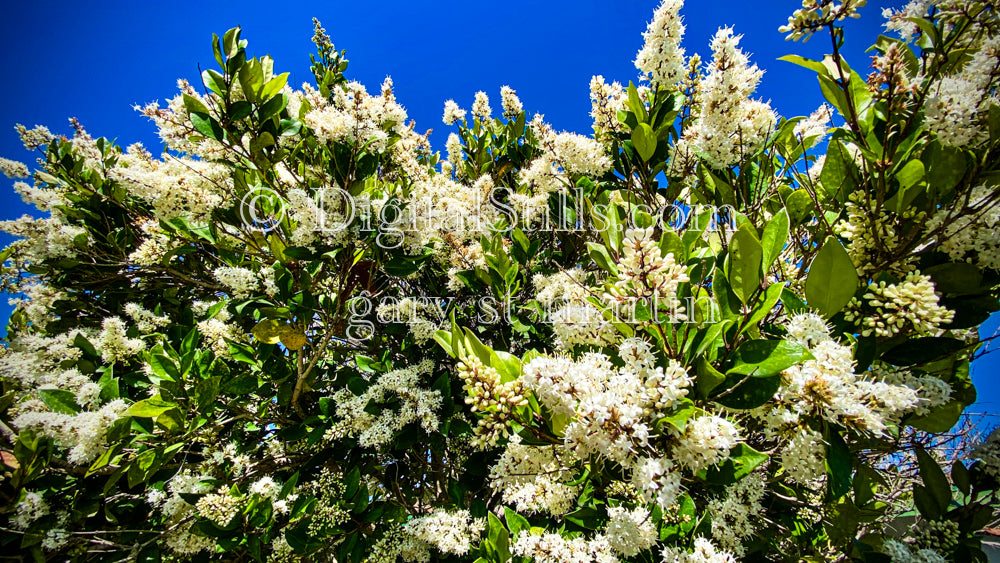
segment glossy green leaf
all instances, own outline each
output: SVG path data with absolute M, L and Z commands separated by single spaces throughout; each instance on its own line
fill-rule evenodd
M 858 287 L 859 279 L 854 264 L 841 243 L 836 237 L 831 236 L 827 238 L 819 252 L 811 263 L 805 285 L 806 300 L 809 306 L 825 316 L 830 317 L 842 310 L 852 299 Z

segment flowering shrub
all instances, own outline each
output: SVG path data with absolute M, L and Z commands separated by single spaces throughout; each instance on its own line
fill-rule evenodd
M 408 119 L 388 79 L 374 93 L 346 76 L 348 62 L 316 22 L 313 82 L 294 90 L 268 57 L 251 57 L 237 27 L 212 41 L 217 68 L 203 72 L 204 90 L 180 80 L 178 97 L 140 109 L 156 125 L 167 150 L 161 155 L 91 137 L 78 123 L 72 139 L 19 127 L 25 146 L 39 153 L 39 170 L 1 159 L 19 194 L 48 216 L 0 223 L 20 239 L 4 251 L 2 284 L 18 296 L 0 361 L 4 551 L 40 560 L 243 561 L 710 562 L 745 560 L 986 561 L 976 533 L 993 519 L 1000 476 L 1000 434 L 954 460 L 923 446 L 952 428 L 975 398 L 968 365 L 979 345 L 977 327 L 999 306 L 1000 21 L 994 1 L 915 0 L 889 18 L 866 79 L 842 59 L 842 19 L 859 16 L 864 1 L 807 0 L 782 29 L 792 40 L 829 33 L 833 53 L 822 61 L 784 57 L 816 72 L 824 102 L 811 116 L 784 119 L 753 95 L 762 74 L 727 27 L 711 38 L 711 61 L 685 56 L 681 0 L 663 0 L 649 24 L 636 59 L 639 85 L 592 79 L 593 136 L 555 131 L 504 87 L 499 109 L 480 91 L 468 110 L 449 99 L 442 120 L 452 127 L 444 160 Z

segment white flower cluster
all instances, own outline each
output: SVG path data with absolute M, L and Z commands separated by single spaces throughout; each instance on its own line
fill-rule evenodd
M 911 264 L 912 254 L 899 252 L 899 247 L 904 240 L 896 235 L 899 219 L 921 221 L 925 215 L 924 211 L 917 213 L 914 208 L 909 208 L 901 215 L 890 212 L 887 206 L 881 205 L 873 198 L 868 197 L 863 190 L 858 190 L 850 194 L 849 199 L 844 205 L 848 216 L 834 225 L 835 232 L 849 241 L 847 251 L 862 277 L 876 273 L 876 270 L 900 274 L 904 274 L 914 268 Z M 888 265 L 878 265 L 880 259 L 890 257 L 896 261 Z M 821 165 L 817 174 L 823 169 Z M 814 171 L 810 168 L 809 175 Z
M 582 460 L 594 454 L 611 459 L 632 470 L 633 483 L 647 501 L 655 501 L 665 508 L 673 505 L 680 490 L 680 467 L 696 471 L 724 460 L 740 438 L 738 426 L 722 417 L 707 415 L 689 420 L 683 433 L 674 437 L 673 457 L 652 458 L 641 456 L 639 452 L 650 445 L 650 424 L 672 408 L 687 394 L 691 380 L 679 363 L 671 362 L 667 369 L 654 367 L 655 361 L 647 343 L 628 338 L 623 344 L 620 353 L 625 365 L 616 370 L 604 354 L 586 353 L 577 361 L 564 357 L 537 357 L 524 366 L 523 382 L 554 415 L 568 421 L 563 432 L 567 452 Z
M 132 144 L 123 155 L 122 153 L 108 175 L 119 182 L 131 195 L 147 202 L 153 206 L 157 218 L 165 220 L 180 216 L 187 217 L 194 223 L 203 223 L 210 219 L 212 211 L 231 198 L 232 182 L 229 168 L 224 165 L 193 158 L 165 155 L 163 160 L 156 159 L 140 144 Z
M 515 90 L 506 85 L 501 88 L 501 101 L 504 117 L 511 119 L 516 118 L 523 110 L 523 106 L 517 95 Z
M 714 57 L 709 69 L 700 86 L 700 103 L 697 109 L 697 119 L 684 132 L 682 138 L 714 168 L 722 168 L 739 163 L 742 159 L 757 152 L 764 144 L 774 128 L 777 118 L 769 104 L 748 98 L 755 91 L 763 73 L 756 65 L 750 65 L 748 57 L 737 47 L 742 36 L 734 36 L 731 28 L 722 28 L 716 34 L 711 44 Z
M 786 39 L 791 40 L 808 39 L 816 30 L 831 23 L 848 18 L 860 18 L 857 10 L 867 4 L 867 0 L 845 0 L 839 4 L 832 0 L 803 0 L 801 8 L 796 10 L 788 19 L 788 23 L 779 28 L 779 32 L 789 34 Z
M 942 0 L 910 0 L 902 9 L 896 10 L 889 8 L 882 9 L 882 16 L 887 20 L 883 27 L 888 31 L 893 31 L 897 33 L 904 42 L 910 43 L 920 31 L 919 26 L 910 19 L 913 18 L 923 18 L 931 7 L 942 2 Z
M 213 275 L 229 292 L 234 299 L 245 299 L 261 289 L 265 274 L 265 272 L 258 273 L 246 268 L 230 266 L 221 266 L 212 271 Z
M 533 284 L 536 290 L 536 300 L 550 312 L 549 316 L 560 347 L 570 349 L 579 345 L 607 346 L 615 342 L 617 333 L 610 321 L 605 319 L 600 309 L 586 299 L 592 293 L 586 284 L 586 272 L 581 269 L 560 271 L 547 277 L 537 273 L 533 279 Z
M 941 326 L 950 323 L 954 317 L 954 313 L 939 304 L 939 297 L 929 276 L 922 275 L 915 270 L 908 273 L 902 281 L 896 284 L 889 284 L 884 281 L 869 284 L 867 291 L 862 297 L 864 309 L 860 300 L 854 298 L 845 313 L 845 320 L 854 322 L 861 327 L 861 334 L 865 336 L 873 334 L 879 337 L 890 337 L 910 330 L 920 334 L 939 335 L 942 331 Z
M 24 394 L 18 409 L 25 411 L 40 410 L 38 391 L 45 389 L 59 389 L 73 393 L 79 406 L 97 406 L 101 387 L 88 376 L 83 374 L 76 367 L 66 368 L 60 364 L 77 361 L 83 353 L 73 343 L 79 333 L 75 331 L 52 337 L 25 335 L 12 339 L 5 354 L 0 357 L 0 376 L 7 382 L 19 385 L 29 393 Z
M 24 491 L 21 499 L 17 504 L 15 508 L 15 513 L 11 521 L 14 527 L 18 529 L 25 529 L 29 527 L 31 523 L 49 514 L 50 508 L 48 504 L 45 500 L 42 493 L 31 491 Z
M 198 321 L 196 326 L 208 346 L 218 357 L 227 358 L 231 357 L 229 341 L 247 341 L 247 336 L 238 325 L 228 322 L 231 318 L 228 310 L 222 308 L 211 318 Z
M 52 438 L 60 447 L 69 449 L 67 460 L 72 464 L 79 465 L 91 462 L 106 450 L 105 436 L 112 425 L 128 407 L 122 399 L 116 399 L 93 411 L 82 411 L 73 415 L 45 410 L 26 410 L 13 419 L 13 425 L 20 430 L 31 428 L 42 435 Z
M 1000 479 L 1000 428 L 993 430 L 989 436 L 973 450 L 972 457 L 981 461 L 984 472 L 996 479 Z
M 743 557 L 745 550 L 743 546 L 743 539 L 752 536 L 760 522 L 757 516 L 764 511 L 761 501 L 766 493 L 767 485 L 765 476 L 760 473 L 754 473 L 727 487 L 724 496 L 712 499 L 708 504 L 706 512 L 711 514 L 712 536 L 721 548 L 728 550 L 738 557 Z
M 223 487 L 216 493 L 205 495 L 199 498 L 195 506 L 195 510 L 199 516 L 210 520 L 220 526 L 226 526 L 239 514 L 242 508 L 243 500 L 239 497 L 230 495 L 227 488 Z
M 0 157 L 0 173 L 4 174 L 7 178 L 15 179 L 28 177 L 30 173 L 26 165 L 20 162 Z
M 642 77 L 647 78 L 655 89 L 665 89 L 673 87 L 685 70 L 684 49 L 680 46 L 685 30 L 679 11 L 683 6 L 683 0 L 662 0 L 643 35 L 645 42 L 643 47 L 638 53 L 634 62 Z
M 605 147 L 598 141 L 581 135 L 565 132 L 557 134 L 548 125 L 541 121 L 540 115 L 531 121 L 531 128 L 538 140 L 542 153 L 519 173 L 519 182 L 530 189 L 531 194 L 517 193 L 511 194 L 511 202 L 524 218 L 529 221 L 533 220 L 538 213 L 547 211 L 546 203 L 550 194 L 573 186 L 571 175 L 601 176 L 612 169 L 612 161 L 605 152 Z
M 949 402 L 951 398 L 952 390 L 951 386 L 939 378 L 932 375 L 918 375 L 906 368 L 899 368 L 887 365 L 880 365 L 872 371 L 876 379 L 895 385 L 904 385 L 912 389 L 917 393 L 919 404 L 913 409 L 913 413 L 919 416 L 929 413 L 933 409 Z
M 148 334 L 156 331 L 156 329 L 164 327 L 170 323 L 170 319 L 165 315 L 158 315 L 146 309 L 139 303 L 132 302 L 126 304 L 123 311 L 134 321 L 139 332 L 143 334 Z
M 501 493 L 504 503 L 512 504 L 518 512 L 536 513 L 543 512 L 559 517 L 573 509 L 580 488 L 569 484 L 573 479 L 572 472 L 566 467 L 565 460 L 573 460 L 572 456 L 561 454 L 561 448 L 556 446 L 530 446 L 521 444 L 519 438 L 515 436 L 508 443 L 503 454 L 490 471 L 490 486 Z
M 615 563 L 619 560 L 615 556 L 605 536 L 598 536 L 588 541 L 582 537 L 567 539 L 556 533 L 546 533 L 539 535 L 534 534 L 528 531 L 521 531 L 516 538 L 512 546 L 511 551 L 514 555 L 531 558 L 537 563 L 563 563 L 567 562 L 582 563 Z
M 35 278 L 24 279 L 17 287 L 24 296 L 23 298 L 9 298 L 8 303 L 24 312 L 30 322 L 36 326 L 43 327 L 49 322 L 56 320 L 57 316 L 53 309 L 55 303 L 66 298 L 68 294 L 64 291 L 55 289 Z
M 781 453 L 781 460 L 783 469 L 792 482 L 805 484 L 825 476 L 826 446 L 821 434 L 807 428 L 799 428 L 788 441 Z
M 523 378 L 525 386 L 534 392 L 541 402 L 558 415 L 572 416 L 574 420 L 565 428 L 565 443 L 577 457 L 585 458 L 593 452 L 623 463 L 629 458 L 635 445 L 646 445 L 650 431 L 644 419 L 644 382 L 630 374 L 617 376 L 608 358 L 604 354 L 587 353 L 578 362 L 562 356 L 553 358 L 542 356 L 534 359 L 525 366 Z
M 406 324 L 409 331 L 419 345 L 431 339 L 439 327 L 439 323 L 432 318 L 438 311 L 433 305 L 407 297 L 396 300 L 383 300 L 376 309 L 377 319 L 381 323 Z
M 331 190 L 321 190 L 311 196 L 307 191 L 300 188 L 293 188 L 286 193 L 284 210 L 294 222 L 294 229 L 290 238 L 291 245 L 308 246 L 320 241 L 327 244 L 334 245 L 343 242 L 352 231 L 348 227 L 349 211 L 346 207 L 346 203 L 338 193 Z
M 195 507 L 182 498 L 181 494 L 198 494 L 207 493 L 211 487 L 203 481 L 211 479 L 210 475 L 193 473 L 189 470 L 185 469 L 175 475 L 166 482 L 166 490 L 171 494 L 162 502 L 162 493 L 153 499 L 165 518 L 165 526 L 170 530 L 163 537 L 164 544 L 174 552 L 181 555 L 192 555 L 207 549 L 212 549 L 215 545 L 214 539 L 191 533 L 189 524 L 182 524 L 187 519 L 194 514 Z
M 644 400 L 646 414 L 652 418 L 663 416 L 681 400 L 687 396 L 693 381 L 681 364 L 675 360 L 670 359 L 666 368 L 656 365 L 656 358 L 652 351 L 650 343 L 640 338 L 633 337 L 622 340 L 619 346 L 619 355 L 624 363 L 621 374 L 629 374 L 644 381 L 646 396 Z
M 444 107 L 443 122 L 447 125 L 452 125 L 457 121 L 464 119 L 466 114 L 466 111 L 460 108 L 454 100 L 447 100 Z
M 357 435 L 361 447 L 378 448 L 390 442 L 397 431 L 407 424 L 418 421 L 427 432 L 434 432 L 440 423 L 436 411 L 440 406 L 442 399 L 439 391 L 423 389 L 420 383 L 420 377 L 433 372 L 434 364 L 429 359 L 421 363 L 382 374 L 359 396 L 343 388 L 333 395 L 337 414 L 342 419 L 327 431 L 327 437 L 331 439 Z M 377 404 L 386 402 L 392 398 L 399 398 L 400 404 L 398 411 L 385 407 L 377 417 L 366 410 L 370 402 Z
M 77 255 L 80 249 L 89 239 L 89 235 L 84 228 L 70 224 L 60 210 L 53 209 L 49 218 L 36 218 L 26 215 L 14 220 L 0 221 L 0 231 L 23 239 L 14 242 L 12 246 L 16 246 L 19 260 L 29 263 L 40 263 L 53 258 L 70 258 Z
M 707 539 L 703 537 L 695 538 L 694 549 L 691 553 L 679 548 L 664 548 L 662 563 L 737 563 L 736 559 L 731 553 L 719 549 Z
M 467 510 L 460 510 L 450 511 L 439 510 L 429 515 L 412 519 L 403 527 L 404 532 L 417 540 L 435 548 L 442 553 L 462 557 L 468 553 L 472 544 L 478 542 L 486 520 L 473 518 Z
M 966 202 L 966 197 L 958 197 L 956 205 L 941 208 L 928 220 L 925 229 L 927 233 L 941 232 L 937 237 L 938 248 L 949 255 L 954 260 L 965 260 L 986 268 L 1000 269 L 1000 205 L 998 205 L 994 187 L 983 185 L 973 189 Z
M 959 73 L 945 77 L 931 87 L 925 107 L 925 125 L 931 131 L 936 133 L 941 143 L 947 146 L 962 147 L 978 143 L 988 138 L 988 130 L 981 121 L 980 115 L 998 102 L 995 95 L 991 96 L 991 89 L 995 88 L 1000 66 L 1000 36 L 994 36 L 987 39 L 969 62 L 964 65 Z
M 618 295 L 605 295 L 606 298 L 621 301 L 632 297 L 650 301 L 657 309 L 666 308 L 670 313 L 672 322 L 688 320 L 677 296 L 678 287 L 689 280 L 685 266 L 676 263 L 673 253 L 668 253 L 664 256 L 653 236 L 653 228 L 631 229 L 626 232 L 618 262 L 618 279 L 615 283 Z
M 62 186 L 40 185 L 32 186 L 24 182 L 17 182 L 13 185 L 15 190 L 26 204 L 32 205 L 41 211 L 49 212 L 59 205 L 64 205 L 68 202 L 65 196 L 66 192 L 66 188 Z
M 140 223 L 139 227 L 144 236 L 141 244 L 129 256 L 128 261 L 139 266 L 152 266 L 160 263 L 170 250 L 171 238 L 169 234 L 161 228 L 158 220 L 152 219 Z
M 142 352 L 146 347 L 145 342 L 140 339 L 127 337 L 127 328 L 123 320 L 117 316 L 104 319 L 96 347 L 104 360 L 112 363 L 126 360 Z
M 674 457 L 677 462 L 695 472 L 718 463 L 728 457 L 729 452 L 740 440 L 739 430 L 736 425 L 724 418 L 710 415 L 697 417 L 688 422 L 678 444 L 674 450 Z
M 310 97 L 310 103 L 316 102 L 312 110 L 305 114 L 303 121 L 322 143 L 337 143 L 355 146 L 359 148 L 369 146 L 376 152 L 384 152 L 388 147 L 390 134 L 401 136 L 406 135 L 408 131 L 405 122 L 407 115 L 405 109 L 397 103 L 391 89 L 393 84 L 387 77 L 382 86 L 381 95 L 370 95 L 362 84 L 352 81 L 343 86 L 334 89 L 332 102 L 327 105 L 322 97 Z
M 656 458 L 642 457 L 635 461 L 632 473 L 632 484 L 642 495 L 645 502 L 655 502 L 664 509 L 674 506 L 681 491 L 681 472 L 669 458 Z
M 801 140 L 805 148 L 810 148 L 815 146 L 822 142 L 828 132 L 828 126 L 833 116 L 833 108 L 824 103 L 805 119 L 796 124 L 793 130 L 794 135 Z
M 650 549 L 658 540 L 657 530 L 653 524 L 650 512 L 642 507 L 637 507 L 630 510 L 621 506 L 608 508 L 609 520 L 604 531 L 608 543 L 614 551 L 624 557 L 631 557 L 643 551 Z
M 479 91 L 475 93 L 472 109 L 472 115 L 482 121 L 486 121 L 491 117 L 492 111 L 487 93 Z
M 916 408 L 919 403 L 916 391 L 904 385 L 896 385 L 882 381 L 865 379 L 855 374 L 852 349 L 831 339 L 826 325 L 818 318 L 797 319 L 794 315 L 789 322 L 791 339 L 806 345 L 814 358 L 784 370 L 782 384 L 777 394 L 777 404 L 771 406 L 782 414 L 775 420 L 782 425 L 797 424 L 803 417 L 817 415 L 830 421 L 878 434 L 883 432 L 887 421 L 895 420 Z M 800 313 L 814 318 L 814 313 Z
M 916 551 L 912 551 L 906 544 L 896 540 L 886 540 L 883 545 L 882 552 L 890 557 L 891 563 L 944 563 L 948 560 L 940 554 L 930 549 L 920 549 Z
M 398 221 L 398 230 L 403 233 L 404 242 L 416 251 L 420 246 L 434 242 L 439 243 L 441 261 L 449 261 L 461 269 L 471 269 L 471 265 L 461 258 L 462 250 L 478 244 L 480 235 L 494 225 L 500 217 L 497 208 L 492 205 L 494 184 L 490 175 L 486 174 L 475 180 L 471 186 L 451 179 L 441 174 L 414 183 L 410 196 L 410 203 L 403 209 Z
M 33 151 L 50 143 L 55 137 L 47 127 L 38 125 L 31 129 L 27 129 L 23 124 L 16 124 L 15 129 L 26 150 Z
M 593 119 L 593 128 L 597 137 L 602 138 L 608 134 L 625 131 L 626 127 L 617 117 L 617 112 L 626 108 L 627 96 L 621 84 L 617 81 L 607 84 L 602 76 L 598 75 L 592 77 L 590 84 L 590 96 L 592 107 L 590 115 Z

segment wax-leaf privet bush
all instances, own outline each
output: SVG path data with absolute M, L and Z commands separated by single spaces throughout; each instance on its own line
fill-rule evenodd
M 140 108 L 159 127 L 164 153 L 90 137 L 78 123 L 72 139 L 19 127 L 25 146 L 39 151 L 39 169 L 15 190 L 49 216 L 6 221 L 2 229 L 22 237 L 4 252 L 4 289 L 19 295 L 0 368 L 3 381 L 3 550 L 39 560 L 470 561 L 480 562 L 985 561 L 976 533 L 993 519 L 1000 482 L 1000 434 L 965 455 L 946 459 L 933 446 L 975 399 L 968 363 L 979 346 L 977 328 L 1000 304 L 1000 104 L 1000 22 L 995 1 L 917 1 L 887 16 L 890 35 L 877 38 L 867 78 L 842 58 L 843 21 L 865 2 L 807 1 L 781 30 L 794 39 L 829 35 L 832 54 L 821 61 L 784 57 L 816 74 L 824 103 L 808 118 L 783 119 L 753 95 L 762 74 L 727 27 L 711 38 L 711 60 L 685 56 L 680 0 L 665 0 L 656 11 L 636 60 L 638 85 L 592 79 L 593 137 L 555 131 L 504 87 L 499 109 L 480 91 L 469 109 L 446 102 L 447 160 L 410 123 L 389 79 L 374 94 L 346 76 L 347 61 L 316 23 L 313 83 L 294 91 L 269 57 L 251 58 L 237 28 L 212 41 L 216 64 L 166 105 Z M 3 159 L 8 176 L 29 177 L 26 166 Z

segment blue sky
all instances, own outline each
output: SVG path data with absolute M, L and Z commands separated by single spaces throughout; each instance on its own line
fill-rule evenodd
M 396 95 L 420 130 L 434 129 L 433 146 L 443 149 L 448 130 L 441 122 L 443 101 L 452 98 L 468 109 L 477 90 L 487 91 L 497 109 L 501 85 L 514 87 L 528 111 L 542 113 L 557 129 L 590 133 L 588 86 L 592 74 L 624 82 L 637 76 L 631 61 L 642 44 L 641 34 L 656 7 L 657 1 L 509 0 L 503 3 L 444 0 L 363 2 L 200 2 L 163 4 L 106 0 L 100 3 L 39 1 L 7 3 L 0 25 L 0 64 L 9 85 L 0 92 L 0 155 L 28 162 L 35 158 L 24 151 L 12 128 L 17 123 L 46 125 L 55 132 L 69 134 L 68 117 L 78 117 L 92 135 L 114 137 L 123 146 L 139 141 L 155 152 L 161 147 L 153 126 L 131 107 L 174 96 L 177 77 L 197 83 L 200 69 L 215 67 L 210 44 L 211 35 L 241 24 L 250 55 L 272 55 L 277 72 L 291 72 L 290 83 L 297 87 L 308 80 L 313 16 L 321 19 L 337 48 L 347 50 L 350 77 L 375 90 L 387 74 L 394 79 Z M 687 52 L 710 56 L 708 43 L 718 27 L 729 25 L 745 36 L 741 45 L 766 72 L 757 93 L 785 116 L 806 115 L 823 102 L 813 72 L 775 59 L 790 52 L 817 59 L 830 49 L 829 38 L 819 35 L 805 44 L 786 42 L 777 29 L 800 4 L 797 0 L 740 1 L 690 0 L 684 10 Z M 881 8 L 901 6 L 902 1 L 873 0 L 862 10 L 863 18 L 847 22 L 846 55 L 853 68 L 867 75 L 870 59 L 864 51 L 881 31 Z M 1000 354 L 979 359 L 972 368 L 983 410 L 1000 413 L 994 401 L 1000 386 L 992 381 Z M 9 188 L 0 188 L 0 220 L 31 212 Z M 1000 323 L 995 317 L 983 328 L 984 335 L 992 335 Z M 0 318 L 6 319 L 11 308 L 0 302 Z M 11 239 L 0 234 L 0 245 Z

